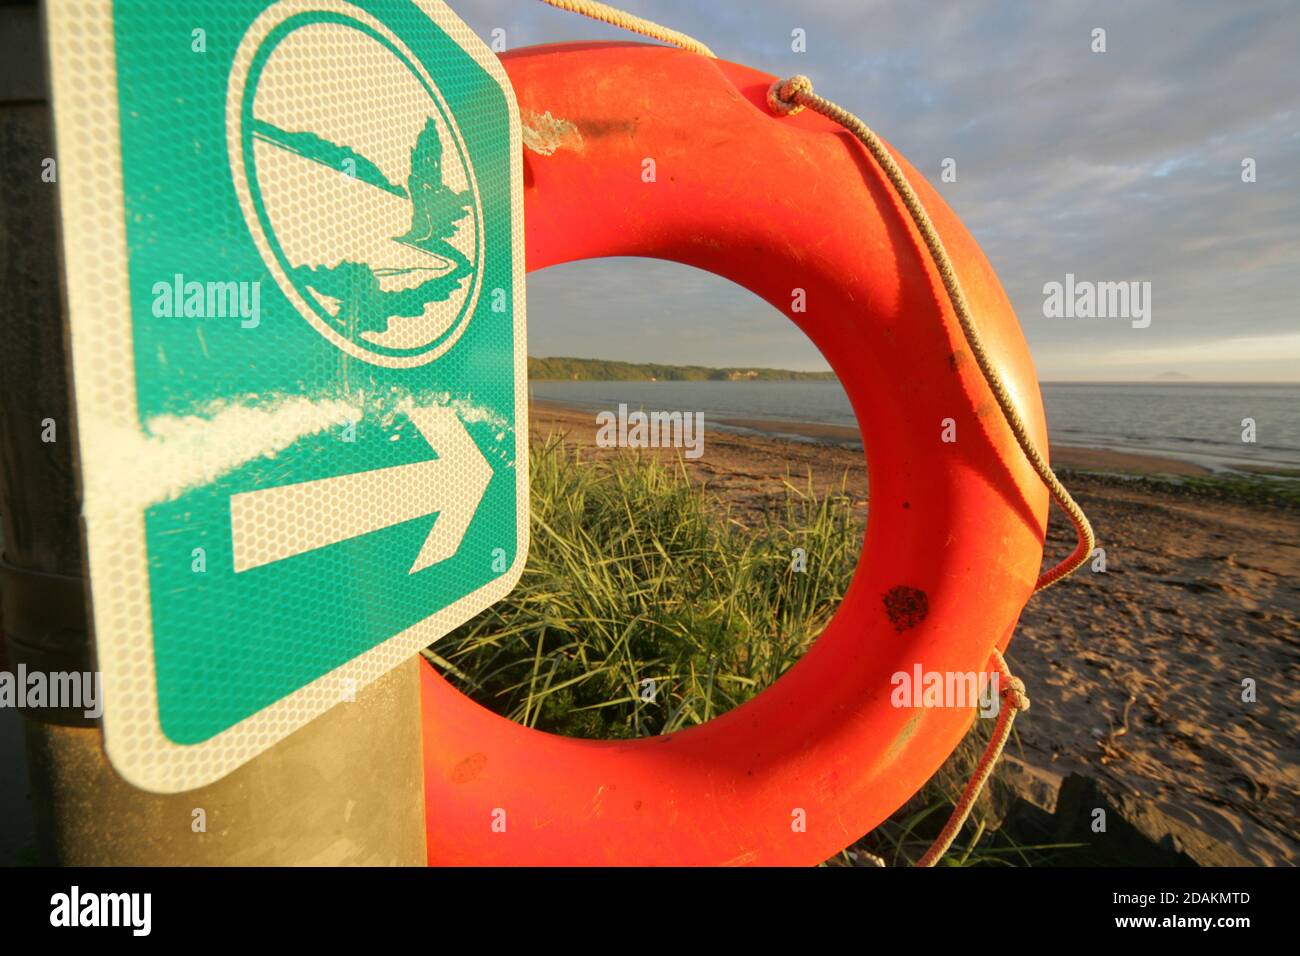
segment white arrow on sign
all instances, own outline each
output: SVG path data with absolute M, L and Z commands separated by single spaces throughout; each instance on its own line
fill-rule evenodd
M 237 494 L 230 497 L 234 572 L 244 571 L 438 512 L 438 517 L 408 573 L 414 573 L 455 555 L 493 474 L 490 466 L 456 414 L 447 407 L 413 409 L 408 416 L 438 455 L 436 459 Z

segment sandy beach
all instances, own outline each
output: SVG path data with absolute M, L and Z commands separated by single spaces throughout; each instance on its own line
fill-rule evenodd
M 1295 510 L 1185 496 L 1176 491 L 1117 481 L 1105 473 L 1193 476 L 1209 474 L 1194 464 L 1122 452 L 1054 446 L 1051 458 L 1090 517 L 1108 557 L 1105 575 L 1084 570 L 1029 603 L 1010 649 L 1009 662 L 1028 687 L 1033 709 L 1021 718 L 1009 752 L 1043 778 L 1056 779 L 1075 771 L 1097 778 L 1217 841 L 1242 863 L 1294 866 L 1300 859 L 1296 819 L 1300 801 L 1300 515 Z M 741 521 L 758 517 L 779 498 L 782 477 L 824 493 L 843 489 L 864 519 L 869 506 L 866 471 L 852 428 L 736 420 L 728 423 L 747 432 L 707 430 L 704 456 L 684 463 Z M 574 445 L 596 449 L 593 413 L 535 401 L 531 425 L 536 437 L 562 433 Z M 1053 513 L 1049 529 L 1048 554 L 1066 554 L 1074 541 L 1063 516 Z M 1256 702 L 1242 702 L 1245 680 L 1255 683 Z

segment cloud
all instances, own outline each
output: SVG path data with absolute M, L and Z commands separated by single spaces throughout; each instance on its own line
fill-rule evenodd
M 1197 0 L 1070 3 L 1012 2 L 836 2 L 712 4 L 627 1 L 625 8 L 700 38 L 721 56 L 778 74 L 807 73 L 820 91 L 860 115 L 936 184 L 982 245 L 1000 275 L 1037 354 L 1075 357 L 1057 370 L 1095 377 L 1117 355 L 1147 355 L 1153 367 L 1189 360 L 1180 348 L 1207 348 L 1243 335 L 1287 338 L 1297 327 L 1300 269 L 1300 10 L 1291 0 L 1230 4 Z M 580 268 L 573 283 L 539 277 L 530 283 L 530 347 L 536 353 L 724 364 L 824 366 L 797 330 L 771 308 L 727 283 L 701 283 L 673 266 L 657 272 L 627 260 Z M 1069 273 L 1095 281 L 1150 280 L 1155 308 L 1151 329 L 1135 330 L 1122 323 L 1072 324 L 1042 319 L 1042 286 Z M 630 39 L 624 32 L 535 4 L 498 0 L 461 10 L 481 36 L 500 26 L 512 47 L 564 39 Z M 957 160 L 957 183 L 939 183 L 940 164 L 946 156 Z M 807 33 L 807 53 L 792 53 L 789 34 L 797 26 Z M 1106 29 L 1107 53 L 1091 52 L 1092 29 Z M 608 320 L 593 324 L 601 299 L 618 301 Z M 1241 163 L 1254 158 L 1258 181 L 1242 183 Z M 1232 375 L 1251 377 L 1250 359 L 1234 360 Z M 1293 358 L 1300 376 L 1300 349 L 1272 359 Z

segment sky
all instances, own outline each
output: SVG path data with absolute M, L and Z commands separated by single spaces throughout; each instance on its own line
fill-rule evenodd
M 621 7 L 698 38 L 722 57 L 779 75 L 807 74 L 819 92 L 858 114 L 927 177 L 976 237 L 1014 304 L 1042 380 L 1132 381 L 1175 375 L 1205 381 L 1300 381 L 1300 2 L 1038 0 L 1034 2 L 803 0 L 797 4 L 767 0 L 626 0 Z M 528 276 L 529 353 L 682 364 L 826 369 L 825 359 L 791 321 L 751 293 L 715 276 L 672 263 L 624 259 L 563 265 Z M 636 40 L 624 31 L 524 0 L 451 0 L 451 5 L 485 40 L 499 27 L 509 48 L 566 40 Z M 1127 320 L 1046 317 L 1044 286 L 1067 276 L 1094 282 L 1150 282 L 1150 326 L 1136 329 Z M 956 160 L 956 182 L 941 182 L 944 158 Z M 1092 52 L 1095 28 L 1105 29 L 1106 53 Z M 792 51 L 794 29 L 805 31 L 806 52 Z M 1242 182 L 1242 162 L 1254 159 L 1255 182 Z

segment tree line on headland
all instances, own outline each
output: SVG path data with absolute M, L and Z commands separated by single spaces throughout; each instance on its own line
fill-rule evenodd
M 686 366 L 563 357 L 530 357 L 528 361 L 529 378 L 534 380 L 609 381 L 836 381 L 834 372 L 810 372 L 763 368 L 714 368 L 699 366 Z

